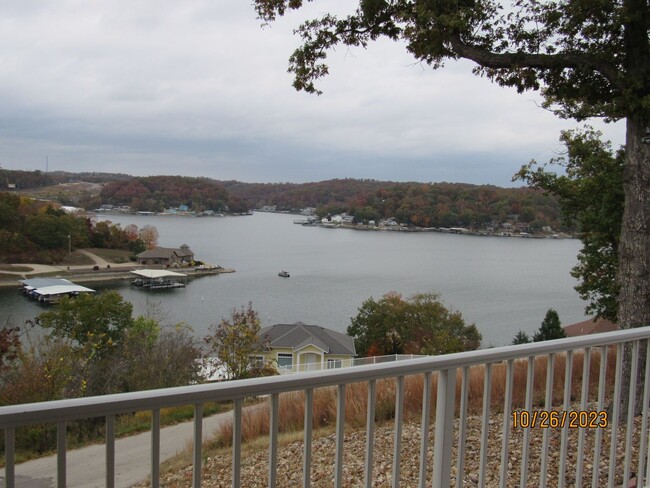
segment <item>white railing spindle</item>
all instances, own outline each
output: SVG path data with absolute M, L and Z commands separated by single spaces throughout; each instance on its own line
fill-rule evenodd
M 547 485 L 547 473 L 549 461 L 549 437 L 550 431 L 547 427 L 543 432 L 542 449 L 541 453 L 540 482 L 540 488 L 545 488 Z M 544 410 L 549 413 L 552 408 L 553 398 L 553 390 L 554 362 L 555 354 L 551 352 L 547 357 L 547 377 L 546 384 L 545 405 Z
M 462 369 L 461 391 L 460 400 L 459 427 L 458 436 L 457 461 L 456 478 L 456 488 L 460 488 L 463 486 L 466 436 L 467 413 L 467 409 L 469 382 L 469 367 L 465 365 Z M 420 488 L 424 488 L 423 484 Z
M 366 488 L 371 488 L 373 480 L 374 445 L 375 410 L 376 402 L 376 380 L 371 380 L 368 382 L 367 405 L 366 436 L 365 471 L 364 469 L 365 484 Z
M 585 412 L 587 409 L 589 398 L 590 377 L 591 365 L 591 348 L 587 347 L 583 352 L 583 363 L 582 384 L 580 410 Z M 578 429 L 578 450 L 576 462 L 576 484 L 582 487 L 583 479 L 584 451 L 585 435 L 585 429 Z
M 399 376 L 396 380 L 396 405 L 395 412 L 394 435 L 393 465 L 392 474 L 392 484 L 393 488 L 399 488 L 400 484 L 400 468 L 401 452 L 402 426 L 404 402 L 404 376 Z
M 479 487 L 485 487 L 486 483 L 487 456 L 488 452 L 489 421 L 491 397 L 492 375 L 492 364 L 490 363 L 485 365 L 484 380 L 483 397 L 482 424 L 481 439 L 479 472 L 478 483 Z
M 338 387 L 337 401 L 336 434 L 336 446 L 335 459 L 334 482 L 335 488 L 342 488 L 343 484 L 343 452 L 345 421 L 345 399 L 346 389 L 345 384 L 340 384 Z
M 529 452 L 530 450 L 530 426 L 528 425 L 524 427 L 522 446 L 522 456 L 520 482 L 520 486 L 526 486 L 528 478 Z M 533 396 L 534 376 L 535 356 L 529 356 L 527 364 L 527 376 L 525 406 L 525 412 L 531 412 L 532 406 Z
M 419 488 L 425 488 L 427 475 L 427 455 L 429 442 L 428 442 L 430 426 L 431 394 L 431 382 L 432 374 L 428 372 L 424 374 L 423 383 L 422 415 L 421 420 L 421 431 L 420 454 L 419 477 Z
M 566 422 L 561 429 L 560 463 L 558 481 L 558 488 L 564 488 L 565 483 L 568 442 L 568 436 L 569 422 Z M 568 412 L 571 408 L 571 396 L 573 361 L 573 350 L 566 352 L 565 363 L 564 398 L 563 411 Z
M 510 435 L 511 416 L 512 404 L 513 370 L 513 366 L 514 360 L 510 359 L 507 363 L 506 372 L 506 379 L 504 405 L 503 418 L 503 426 L 501 456 L 500 481 L 500 488 L 506 488 L 508 476 L 508 459 Z
M 311 463 L 313 416 L 313 389 L 310 388 L 305 391 L 304 434 L 303 475 L 303 488 L 310 488 L 311 484 Z

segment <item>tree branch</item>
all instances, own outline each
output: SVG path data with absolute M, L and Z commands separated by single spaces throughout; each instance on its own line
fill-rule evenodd
M 460 38 L 460 34 L 456 33 L 451 36 L 450 40 L 454 53 L 463 58 L 471 60 L 484 67 L 494 69 L 528 68 L 549 69 L 582 68 L 587 67 L 599 73 L 617 88 L 622 89 L 623 85 L 617 68 L 613 65 L 582 52 L 549 54 L 513 53 L 495 53 L 485 49 L 465 44 Z

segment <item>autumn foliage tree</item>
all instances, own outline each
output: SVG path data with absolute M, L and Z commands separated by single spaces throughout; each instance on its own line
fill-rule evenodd
M 390 293 L 383 296 L 380 300 L 368 299 L 362 304 L 347 330 L 347 334 L 354 339 L 357 352 L 360 356 L 370 356 L 400 354 L 425 354 L 434 355 L 478 349 L 481 341 L 481 335 L 474 324 L 466 324 L 460 312 L 448 310 L 436 294 L 417 294 L 407 299 L 396 293 Z
M 250 301 L 246 308 L 233 309 L 229 319 L 222 319 L 218 325 L 211 327 L 210 334 L 203 338 L 208 347 L 207 356 L 208 361 L 212 361 L 215 369 L 225 369 L 227 379 L 236 379 L 246 377 L 251 367 L 251 355 L 261 348 L 258 336 L 261 326 L 258 314 L 253 308 Z
M 523 180 L 533 187 L 552 193 L 558 197 L 565 219 L 575 223 L 583 247 L 578 255 L 578 263 L 572 270 L 572 275 L 581 281 L 576 288 L 582 298 L 587 301 L 586 312 L 616 323 L 618 319 L 618 303 L 619 287 L 617 279 L 622 218 L 624 207 L 623 179 L 624 175 L 624 154 L 622 149 L 615 153 L 607 142 L 602 141 L 600 133 L 591 129 L 580 131 L 567 131 L 562 133 L 561 140 L 566 146 L 565 154 L 552 159 L 548 165 L 539 165 L 534 161 L 521 168 L 516 177 Z M 551 166 L 560 167 L 560 172 L 550 171 Z

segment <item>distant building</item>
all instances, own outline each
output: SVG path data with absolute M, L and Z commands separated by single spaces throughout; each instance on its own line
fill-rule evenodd
M 591 319 L 564 327 L 565 332 L 567 337 L 573 337 L 604 332 L 608 332 L 618 330 L 618 326 L 607 319 L 598 318 L 596 319 Z
M 179 247 L 181 248 L 168 248 L 158 247 L 154 249 L 145 251 L 136 256 L 138 264 L 143 265 L 157 265 L 172 266 L 176 265 L 181 266 L 190 265 L 194 259 L 194 254 L 186 243 Z
M 270 361 L 276 363 L 279 371 L 307 371 L 337 368 L 342 366 L 344 361 L 349 363 L 356 354 L 353 338 L 342 333 L 316 325 L 307 325 L 301 322 L 297 322 L 293 324 L 278 324 L 261 328 L 258 335 L 262 349 L 256 355 L 254 359 L 262 363 Z

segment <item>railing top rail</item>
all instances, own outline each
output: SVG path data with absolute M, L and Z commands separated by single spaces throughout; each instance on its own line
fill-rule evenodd
M 387 363 L 301 373 L 288 376 L 278 376 L 127 393 L 0 407 L 0 428 L 13 427 L 20 425 L 51 422 L 101 416 L 213 401 L 232 400 L 249 397 L 380 379 L 504 361 L 592 347 L 612 345 L 619 343 L 650 338 L 650 326 L 578 337 L 437 356 L 426 357 Z

